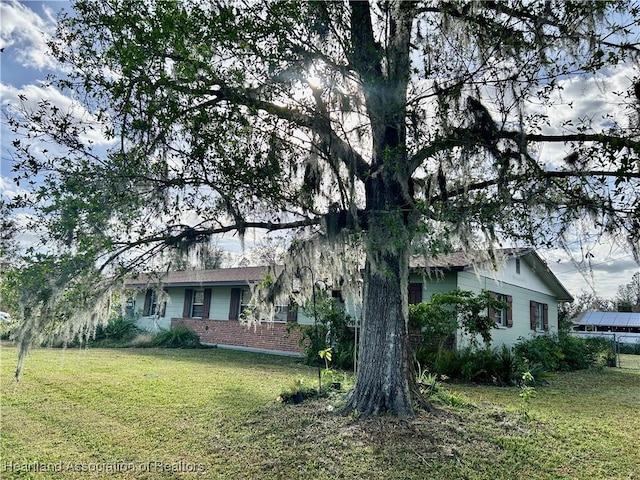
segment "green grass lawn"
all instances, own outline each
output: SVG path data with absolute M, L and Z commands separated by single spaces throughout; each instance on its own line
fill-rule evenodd
M 624 356 L 621 368 L 559 374 L 528 403 L 524 417 L 519 389 L 447 384 L 444 396 L 450 405 L 439 404 L 437 414 L 418 413 L 409 423 L 389 417 L 365 419 L 335 415 L 340 397 L 305 402 L 300 405 L 283 405 L 276 401 L 281 390 L 301 375 L 311 384 L 316 372 L 293 359 L 216 349 L 198 350 L 126 349 L 61 350 L 39 349 L 30 352 L 20 384 L 12 380 L 17 350 L 5 343 L 0 350 L 1 414 L 0 478 L 101 478 L 130 479 L 183 478 L 238 479 L 448 479 L 598 479 L 603 478 L 640 479 L 640 357 Z

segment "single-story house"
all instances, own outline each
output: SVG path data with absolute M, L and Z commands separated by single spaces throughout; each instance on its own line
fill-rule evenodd
M 125 286 L 138 292 L 127 304 L 127 312 L 138 317 L 137 324 L 139 328 L 152 332 L 183 325 L 195 331 L 199 336 L 202 343 L 234 348 L 285 354 L 300 354 L 303 350 L 298 345 L 298 331 L 287 332 L 286 324 L 290 322 L 313 323 L 313 319 L 306 318 L 299 309 L 284 305 L 276 306 L 273 320 L 249 327 L 240 321 L 241 315 L 251 300 L 251 287 L 263 281 L 270 270 L 265 265 L 211 270 L 173 271 L 158 277 L 144 275 L 126 282 Z
M 439 256 L 425 260 L 424 257 L 414 257 L 411 261 L 411 272 L 409 290 L 410 303 L 428 301 L 432 294 L 449 292 L 457 288 L 461 290 L 471 291 L 477 294 L 484 290 L 491 292 L 495 297 L 507 303 L 511 308 L 488 312 L 495 320 L 496 328 L 492 330 L 492 346 L 514 345 L 519 339 L 546 333 L 554 333 L 558 331 L 558 303 L 563 302 L 570 302 L 574 299 L 536 252 L 532 249 L 503 249 L 497 251 L 495 261 L 488 260 L 481 262 L 474 261 L 467 255 L 461 252 Z M 456 337 L 456 343 L 459 348 L 469 344 L 471 339 L 458 330 Z
M 276 306 L 274 320 L 248 327 L 238 320 L 249 303 L 252 285 L 263 281 L 268 271 L 268 267 L 241 267 L 212 270 L 168 272 L 156 280 L 145 276 L 127 281 L 126 287 L 136 289 L 137 293 L 127 305 L 129 311 L 139 317 L 138 326 L 149 331 L 172 328 L 180 323 L 197 332 L 203 343 L 227 347 L 298 355 L 302 350 L 298 345 L 298 329 L 287 331 L 287 323 L 313 324 L 313 319 L 303 315 L 302 310 L 285 305 Z M 558 302 L 573 301 L 572 297 L 553 274 L 543 260 L 531 249 L 520 250 L 510 249 L 497 252 L 500 258 L 495 269 L 488 263 L 474 263 L 467 255 L 460 253 L 439 256 L 428 260 L 418 256 L 412 258 L 408 294 L 410 303 L 426 302 L 435 292 L 448 292 L 457 288 L 477 293 L 488 290 L 509 304 L 511 308 L 488 313 L 495 317 L 496 327 L 492 333 L 492 346 L 513 345 L 521 337 L 558 331 Z M 458 347 L 470 341 L 459 332 L 456 338 Z M 359 312 L 349 311 L 356 318 Z
M 636 312 L 609 312 L 590 311 L 579 314 L 573 321 L 573 330 L 583 335 L 596 336 L 614 337 L 618 343 L 636 344 L 640 344 L 640 313 Z

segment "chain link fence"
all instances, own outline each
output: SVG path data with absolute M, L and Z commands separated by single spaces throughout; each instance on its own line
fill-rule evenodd
M 640 355 L 640 334 L 636 333 L 614 332 L 596 332 L 574 331 L 570 334 L 583 338 L 593 337 L 606 339 L 610 341 L 611 347 L 611 357 L 608 358 L 609 366 L 614 366 L 628 368 L 640 368 L 640 361 L 628 361 L 627 355 Z

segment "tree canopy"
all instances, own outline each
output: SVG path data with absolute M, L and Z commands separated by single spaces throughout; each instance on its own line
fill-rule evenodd
M 205 242 L 217 234 L 236 232 L 242 237 L 251 229 L 291 232 L 291 264 L 314 261 L 317 269 L 330 268 L 345 285 L 356 280 L 362 264 L 346 267 L 346 246 L 358 246 L 364 254 L 363 327 L 359 376 L 349 407 L 368 414 L 387 410 L 410 415 L 413 387 L 407 341 L 407 282 L 410 254 L 435 254 L 457 248 L 483 253 L 502 243 L 517 245 L 555 245 L 578 222 L 627 239 L 637 257 L 640 249 L 639 157 L 640 149 L 640 86 L 637 68 L 640 7 L 637 2 L 527 1 L 299 2 L 79 0 L 61 21 L 51 50 L 68 73 L 54 84 L 76 100 L 75 107 L 64 110 L 51 101 L 18 104 L 10 120 L 15 132 L 17 182 L 30 184 L 30 193 L 13 199 L 12 208 L 29 208 L 50 246 L 74 258 L 73 268 L 119 278 L 131 271 L 147 269 L 161 252 Z M 614 112 L 591 112 L 579 119 L 552 114 L 564 102 L 562 92 L 575 79 L 597 83 L 614 69 L 626 69 L 628 82 L 618 93 Z M 275 283 L 286 295 L 285 281 Z
M 640 312 L 640 271 L 639 273 L 634 274 L 630 282 L 624 285 L 619 286 L 615 299 L 618 311 L 623 311 Z

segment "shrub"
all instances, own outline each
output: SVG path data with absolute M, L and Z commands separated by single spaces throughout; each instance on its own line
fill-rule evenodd
M 537 364 L 547 371 L 567 371 L 590 368 L 599 364 L 603 358 L 607 358 L 614 353 L 613 345 L 611 340 L 597 337 L 585 338 L 576 337 L 566 333 L 562 333 L 555 335 L 546 335 L 520 341 L 516 346 L 517 355 L 533 365 Z
M 611 340 L 600 338 L 577 338 L 564 332 L 557 335 L 548 335 L 522 340 L 512 349 L 506 346 L 496 349 L 467 347 L 459 350 L 444 350 L 432 345 L 423 344 L 418 350 L 419 364 L 431 373 L 465 381 L 501 385 L 517 385 L 525 372 L 532 377 L 532 381 L 542 385 L 550 376 L 549 372 L 585 369 L 604 363 L 613 354 L 613 346 Z
M 442 375 L 452 378 L 462 378 L 462 365 L 459 353 L 455 350 L 443 350 L 438 353 L 433 362 L 433 372 Z
M 512 385 L 516 383 L 523 370 L 523 364 L 509 347 L 504 346 L 498 349 L 466 347 L 458 350 L 441 350 L 436 352 L 432 351 L 427 356 L 423 350 L 423 357 L 434 359 L 426 363 L 420 363 L 430 372 L 452 378 L 466 381 L 500 385 Z
M 351 369 L 353 365 L 355 346 L 355 336 L 353 330 L 350 326 L 350 318 L 336 303 L 333 298 L 322 298 L 317 305 L 317 314 L 318 320 L 317 325 L 304 325 L 288 324 L 287 329 L 300 328 L 301 334 L 299 345 L 304 348 L 305 363 L 309 365 L 318 365 L 322 363 L 318 353 L 331 347 L 332 351 L 332 366 L 343 369 Z M 312 317 L 314 313 L 312 309 L 306 309 L 306 313 Z
M 501 349 L 496 351 L 495 368 L 496 366 L 495 374 L 497 382 L 504 385 L 517 383 L 517 380 L 523 368 L 521 360 L 516 355 L 513 349 L 505 345 L 503 345 Z
M 103 346 L 109 346 L 107 344 L 113 344 L 126 342 L 133 339 L 139 332 L 134 319 L 125 315 L 113 315 L 105 326 L 97 326 L 95 334 L 90 343 L 97 343 Z
M 135 319 L 124 315 L 119 314 L 112 315 L 106 325 L 98 325 L 92 333 L 90 327 L 86 326 L 72 337 L 68 337 L 63 332 L 59 332 L 40 345 L 55 348 L 88 346 L 97 347 L 124 347 L 140 333 L 135 323 Z
M 534 337 L 518 342 L 515 347 L 516 355 L 521 358 L 530 365 L 539 365 L 547 371 L 560 371 L 565 356 L 559 343 L 556 336 L 548 335 Z
M 193 331 L 184 326 L 180 325 L 176 327 L 168 330 L 160 331 L 154 335 L 152 342 L 153 346 L 164 348 L 197 348 L 201 347 L 198 335 Z
M 492 351 L 487 348 L 475 350 L 471 346 L 461 350 L 461 371 L 463 380 L 484 383 L 492 383 L 493 373 L 495 370 L 495 357 Z

